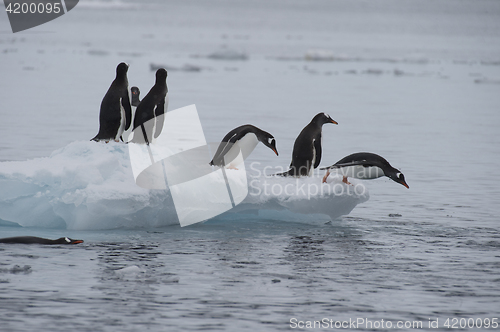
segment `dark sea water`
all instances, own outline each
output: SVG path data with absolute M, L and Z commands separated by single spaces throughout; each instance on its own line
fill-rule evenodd
M 155 80 L 150 64 L 167 67 L 171 110 L 195 103 L 208 141 L 218 141 L 235 126 L 250 122 L 274 134 L 280 156 L 259 145 L 247 161 L 259 168 L 288 166 L 295 137 L 317 112 L 328 112 L 340 125 L 323 127 L 323 165 L 329 165 L 352 152 L 369 151 L 382 155 L 405 174 L 410 190 L 386 178 L 364 182 L 371 199 L 355 207 L 349 215 L 333 220 L 300 215 L 290 219 L 245 215 L 218 218 L 192 226 L 132 227 L 144 224 L 151 215 L 137 215 L 125 226 L 95 228 L 91 220 L 81 221 L 79 228 L 50 228 L 40 205 L 26 206 L 36 216 L 29 227 L 0 226 L 0 237 L 30 235 L 54 238 L 65 236 L 86 241 L 73 246 L 12 245 L 0 244 L 0 331 L 270 331 L 335 329 L 335 324 L 355 330 L 449 330 L 460 327 L 469 330 L 493 330 L 500 317 L 499 155 L 500 87 L 500 3 L 496 1 L 245 1 L 180 1 L 173 2 L 82 1 L 68 14 L 48 24 L 17 34 L 11 34 L 6 14 L 0 13 L 0 134 L 0 176 L 15 161 L 44 157 L 72 142 L 89 140 L 97 133 L 100 102 L 112 79 L 117 62 L 129 62 L 129 81 L 145 93 Z M 23 200 L 9 201 L 12 189 L 0 188 L 0 221 L 14 221 L 1 214 Z M 20 166 L 21 177 L 38 177 Z

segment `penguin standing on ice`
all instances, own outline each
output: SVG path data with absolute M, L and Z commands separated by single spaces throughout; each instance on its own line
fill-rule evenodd
M 145 97 L 140 102 L 137 107 L 134 120 L 134 136 L 132 140 L 135 143 L 145 143 L 149 145 L 153 140 L 159 136 L 163 128 L 164 118 L 163 114 L 166 112 L 167 105 L 167 96 L 168 90 L 166 82 L 167 72 L 165 69 L 161 68 L 156 71 L 156 81 L 154 85 Z
M 386 176 L 396 182 L 401 184 L 407 188 L 409 188 L 408 184 L 405 181 L 404 175 L 397 169 L 391 166 L 387 160 L 380 156 L 373 153 L 362 152 L 352 154 L 343 158 L 336 163 L 328 167 L 320 168 L 327 171 L 322 182 L 325 183 L 332 169 L 338 169 L 338 171 L 343 177 L 343 183 L 350 184 L 347 179 L 349 177 L 360 179 L 373 179 Z
M 139 105 L 140 101 L 140 91 L 138 87 L 134 86 L 131 89 L 131 106 L 136 107 Z
M 131 108 L 128 92 L 128 82 L 127 78 L 128 64 L 121 62 L 116 69 L 116 77 L 109 88 L 101 103 L 99 119 L 100 124 L 98 134 L 91 140 L 98 141 L 103 140 L 107 142 L 114 140 L 118 142 L 124 131 L 130 127 L 132 117 Z
M 213 166 L 218 166 L 222 167 L 227 165 L 231 168 L 235 168 L 237 165 L 235 160 L 241 151 L 241 152 L 244 161 L 257 145 L 259 141 L 269 148 L 274 151 L 278 157 L 278 152 L 276 148 L 276 142 L 274 138 L 271 134 L 260 129 L 252 125 L 248 124 L 236 128 L 229 132 L 222 140 L 212 160 L 209 164 Z
M 140 91 L 138 87 L 134 86 L 130 88 L 131 96 L 131 106 L 132 122 L 135 117 L 136 109 L 140 102 Z M 130 138 L 130 136 L 133 130 L 133 126 L 130 126 L 122 135 L 124 142 L 129 142 Z
M 293 176 L 297 177 L 302 176 L 310 176 L 315 168 L 319 166 L 321 160 L 322 148 L 322 125 L 328 123 L 339 124 L 327 114 L 323 113 L 318 113 L 307 126 L 303 128 L 303 129 L 296 139 L 293 147 L 292 158 L 289 171 L 277 175 L 285 176 Z

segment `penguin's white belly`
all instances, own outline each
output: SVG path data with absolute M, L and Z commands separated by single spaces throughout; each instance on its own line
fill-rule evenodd
M 147 131 L 148 135 L 148 140 L 150 143 L 154 143 L 155 142 L 154 135 L 155 131 L 156 133 L 156 112 L 155 114 L 156 107 L 153 111 L 153 118 L 154 119 L 150 120 L 152 129 L 150 130 L 152 131 Z
M 313 157 L 310 165 L 307 165 L 308 168 L 309 166 L 308 176 L 313 176 L 314 171 L 314 167 L 316 160 L 316 151 L 314 143 L 315 143 L 315 140 L 313 138 L 313 144 L 312 149 L 313 153 Z
M 235 167 L 242 163 L 244 159 L 248 157 L 255 148 L 257 146 L 258 142 L 257 136 L 253 133 L 248 133 L 243 137 L 234 143 L 234 144 L 226 154 L 224 157 L 225 163 L 228 166 L 228 162 L 230 167 Z M 241 150 L 241 157 L 238 156 Z
M 378 178 L 384 176 L 384 171 L 380 168 L 375 166 L 365 167 L 361 165 L 352 166 L 344 167 L 337 169 L 333 169 L 333 171 L 341 175 L 348 177 L 360 179 L 373 179 Z
M 136 108 L 138 107 L 134 106 L 131 106 L 132 115 L 131 120 L 131 124 L 129 127 L 129 129 L 125 130 L 123 134 L 122 132 L 122 136 L 125 142 L 129 142 L 133 137 L 133 125 L 135 116 Z
M 150 139 L 150 142 L 156 142 L 157 138 L 153 138 L 158 135 L 160 135 L 156 133 L 158 127 L 163 129 L 163 125 L 165 120 L 165 114 L 167 111 L 169 99 L 168 94 L 168 92 L 165 98 L 165 100 L 164 109 L 164 113 L 157 116 L 156 113 L 156 109 L 157 107 L 154 108 L 153 115 L 154 116 L 153 127 L 152 132 L 151 130 L 152 135 Z M 161 126 L 160 127 L 159 122 L 163 122 Z
M 119 101 L 120 103 L 120 124 L 119 128 L 115 137 L 115 140 L 119 140 L 123 133 L 125 129 L 126 121 L 126 117 L 124 108 L 122 105 L 122 99 L 121 97 Z
M 169 100 L 169 96 L 168 91 L 165 97 L 165 99 L 164 112 L 166 113 L 168 109 Z

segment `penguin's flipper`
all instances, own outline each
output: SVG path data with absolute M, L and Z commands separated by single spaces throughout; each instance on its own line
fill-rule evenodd
M 322 154 L 321 137 L 321 132 L 319 132 L 316 136 L 314 140 L 313 147 L 315 150 L 316 155 L 315 153 L 314 169 L 318 167 L 320 163 Z
M 225 166 L 224 159 L 224 157 L 229 151 L 234 144 L 228 140 L 229 141 L 222 141 L 219 145 L 215 154 L 211 162 L 209 163 L 212 165 L 221 166 Z
M 236 128 L 230 131 L 229 133 L 225 135 L 218 147 L 210 164 L 210 165 L 223 166 L 224 162 L 224 157 L 238 140 L 246 134 L 246 132 L 237 131 L 240 128 Z
M 121 105 L 123 108 L 125 112 L 125 130 L 128 130 L 132 122 L 132 112 L 129 95 L 128 93 L 128 89 L 125 89 L 123 95 L 121 99 Z
M 164 116 L 163 116 L 165 112 L 165 104 L 164 99 L 162 102 L 157 105 L 154 111 L 156 124 L 155 129 L 154 138 L 157 138 L 161 133 L 164 123 Z

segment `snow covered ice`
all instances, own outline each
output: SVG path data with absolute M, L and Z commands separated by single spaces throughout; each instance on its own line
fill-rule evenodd
M 18 224 L 24 227 L 64 228 L 81 230 L 156 227 L 177 224 L 178 220 L 173 202 L 168 190 L 143 189 L 135 184 L 127 145 L 119 143 L 101 143 L 78 141 L 56 151 L 48 157 L 24 161 L 4 162 L 0 163 L 0 219 Z M 319 177 L 298 179 L 267 176 L 257 170 L 250 170 L 248 175 L 249 194 L 242 203 L 226 213 L 224 217 L 238 218 L 235 214 L 252 215 L 258 217 L 285 219 L 292 213 L 298 213 L 302 220 L 317 219 L 319 215 L 323 215 L 323 219 L 328 220 L 347 214 L 358 204 L 368 200 L 370 194 L 362 184 L 351 188 L 335 181 L 328 184 L 322 184 Z

